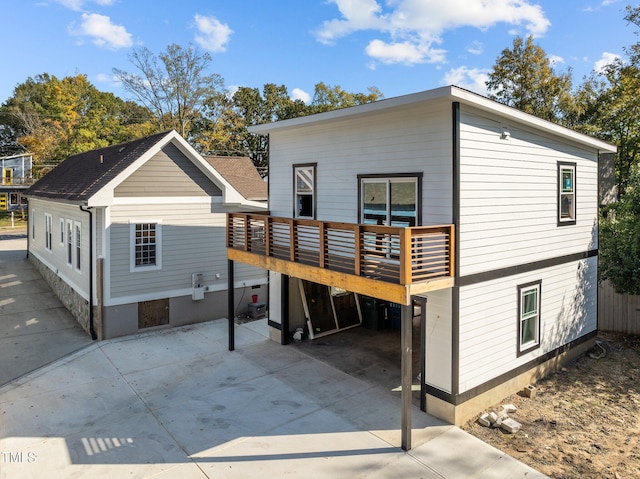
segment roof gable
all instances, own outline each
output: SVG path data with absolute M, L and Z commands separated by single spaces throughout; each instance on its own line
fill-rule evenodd
M 179 149 L 172 142 L 163 147 L 141 166 L 114 188 L 114 197 L 175 197 L 186 196 L 195 197 L 199 196 L 216 197 L 222 196 L 222 190 Z
M 132 141 L 71 156 L 58 165 L 25 192 L 29 196 L 74 202 L 85 202 L 106 185 L 113 180 L 164 138 L 170 135 L 170 132 L 164 132 Z

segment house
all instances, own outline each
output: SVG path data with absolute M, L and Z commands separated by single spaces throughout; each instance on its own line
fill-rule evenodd
M 104 339 L 140 332 L 156 327 L 176 326 L 223 317 L 227 315 L 227 263 L 225 247 L 226 213 L 240 211 L 266 211 L 266 184 L 254 181 L 250 197 L 233 175 L 222 174 L 201 156 L 174 130 L 69 157 L 27 190 L 29 209 L 28 255 L 30 259 L 84 328 L 95 338 Z M 267 301 L 266 272 L 250 266 L 239 266 L 235 272 L 238 303 L 233 306 L 237 315 L 247 314 L 253 294 Z M 250 161 L 239 159 L 238 173 L 252 177 L 259 176 Z M 234 158 L 226 158 L 229 165 L 236 163 Z
M 252 127 L 250 132 L 269 135 L 269 215 L 230 214 L 228 220 L 228 255 L 231 262 L 254 265 L 270 270 L 270 329 L 272 338 L 286 344 L 299 327 L 312 337 L 359 325 L 374 302 L 390 302 L 392 314 L 400 316 L 402 363 L 403 447 L 410 448 L 410 400 L 412 378 L 411 359 L 413 304 L 423 306 L 420 387 L 423 410 L 459 425 L 486 407 L 527 386 L 562 361 L 590 348 L 597 332 L 598 186 L 598 158 L 615 154 L 614 146 L 527 114 L 454 86 L 449 86 L 359 106 Z M 259 235 L 245 233 L 262 229 Z
M 2 175 L 0 185 L 0 211 L 7 211 L 20 209 L 26 204 L 26 200 L 23 196 L 23 191 L 33 184 L 32 169 L 32 154 L 20 154 L 18 155 L 0 157 L 0 171 Z

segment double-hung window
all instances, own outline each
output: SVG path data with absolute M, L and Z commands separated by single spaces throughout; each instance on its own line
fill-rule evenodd
M 314 219 L 316 215 L 316 164 L 307 164 L 303 165 L 294 165 L 294 218 L 307 218 Z
M 73 266 L 73 251 L 74 247 L 73 228 L 73 222 L 67 219 L 65 224 L 66 236 L 66 253 L 67 263 L 69 266 Z
M 75 221 L 74 226 L 74 236 L 75 258 L 75 265 L 76 269 L 81 270 L 81 254 L 82 250 L 81 243 L 81 223 Z
M 135 222 L 130 224 L 131 246 L 131 271 L 153 270 L 161 268 L 161 224 L 158 222 Z
M 558 165 L 558 225 L 571 225 L 576 224 L 576 164 L 560 162 Z
M 52 240 L 53 234 L 52 230 L 53 222 L 51 214 L 45 213 L 44 217 L 45 221 L 45 247 L 48 251 L 52 251 Z
M 541 281 L 518 286 L 518 347 L 517 356 L 522 355 L 540 347 L 540 316 L 541 294 Z

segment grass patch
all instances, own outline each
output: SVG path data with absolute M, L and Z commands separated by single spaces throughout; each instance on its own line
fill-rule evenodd
M 16 210 L 12 212 L 10 211 L 0 211 L 0 228 L 12 228 L 12 217 L 11 213 L 13 213 L 13 225 L 15 228 L 24 227 L 27 225 L 27 214 L 26 209 L 23 214 L 20 210 Z

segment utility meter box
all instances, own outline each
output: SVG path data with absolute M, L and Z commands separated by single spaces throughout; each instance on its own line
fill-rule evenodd
M 204 273 L 192 273 L 192 300 L 196 301 L 204 299 L 204 294 L 205 290 L 204 285 Z

